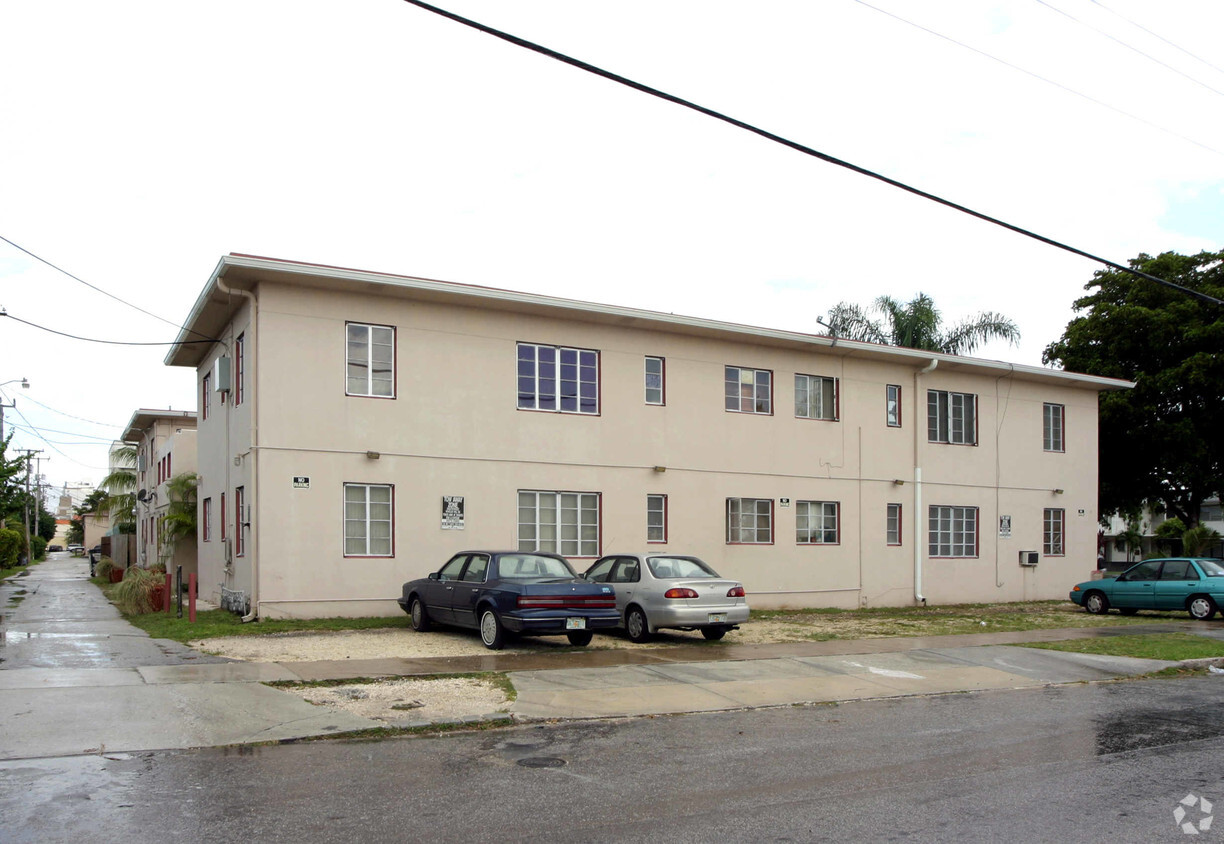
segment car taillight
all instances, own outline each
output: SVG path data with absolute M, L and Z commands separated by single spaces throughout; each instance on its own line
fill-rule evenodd
M 695 590 L 687 588 L 671 588 L 664 593 L 664 597 L 670 599 L 685 599 L 698 598 L 699 596 Z
M 615 598 L 611 595 L 606 596 L 519 596 L 516 601 L 518 608 L 539 609 L 606 609 L 615 608 Z
M 746 593 L 742 586 L 734 586 L 727 593 L 727 597 L 740 598 L 745 597 Z

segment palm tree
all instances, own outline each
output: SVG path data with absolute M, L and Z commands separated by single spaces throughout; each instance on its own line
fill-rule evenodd
M 120 533 L 135 533 L 135 511 L 137 480 L 136 468 L 137 460 L 137 446 L 123 444 L 111 449 L 111 472 L 99 483 L 99 488 L 107 493 L 98 506 L 99 514 L 111 517 L 112 523 L 117 525 Z
M 1003 339 L 1014 345 L 1018 343 L 1020 336 L 1019 329 L 1012 320 L 998 313 L 984 312 L 963 321 L 947 331 L 941 329 L 942 317 L 930 296 L 920 293 L 907 303 L 902 303 L 888 296 L 880 296 L 869 309 L 882 314 L 882 320 L 871 318 L 869 310 L 845 301 L 831 309 L 825 322 L 831 333 L 836 337 L 952 354 L 968 354 L 987 341 L 993 339 Z
M 180 539 L 195 537 L 197 530 L 197 497 L 198 477 L 195 472 L 188 472 L 176 476 L 167 482 L 168 505 L 165 515 L 161 517 L 161 528 L 158 533 L 161 546 L 158 554 L 165 561 L 172 556 L 175 543 Z
M 1187 556 L 1200 556 L 1206 554 L 1216 542 L 1220 540 L 1221 536 L 1217 531 L 1203 524 L 1200 524 L 1185 531 L 1182 538 L 1184 551 Z

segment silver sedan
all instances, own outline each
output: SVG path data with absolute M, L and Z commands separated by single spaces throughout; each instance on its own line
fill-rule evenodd
M 635 642 L 646 642 L 654 632 L 663 628 L 690 630 L 700 629 L 706 639 L 717 640 L 749 619 L 749 608 L 743 586 L 739 582 L 722 578 L 708 565 L 696 557 L 667 554 L 609 554 L 597 560 L 583 575 L 589 581 L 612 584 L 616 594 L 616 605 L 628 637 Z

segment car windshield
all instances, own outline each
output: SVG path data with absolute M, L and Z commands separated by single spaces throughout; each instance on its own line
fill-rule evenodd
M 1200 559 L 1196 561 L 1207 577 L 1224 577 L 1224 561 L 1209 559 Z
M 715 571 L 702 561 L 693 557 L 673 557 L 655 556 L 647 559 L 648 566 L 656 579 L 684 578 L 688 579 L 703 578 L 715 578 L 719 576 Z
M 555 578 L 571 578 L 577 576 L 564 560 L 552 557 L 534 554 L 512 554 L 499 557 L 499 576 L 504 579 Z

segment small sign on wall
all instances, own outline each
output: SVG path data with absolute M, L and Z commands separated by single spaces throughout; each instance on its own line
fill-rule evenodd
M 310 478 L 307 476 L 293 476 L 293 488 L 298 489 L 310 489 Z
M 442 496 L 442 530 L 463 530 L 465 526 L 464 496 Z
M 1001 515 L 999 518 L 999 538 L 1011 538 L 1012 532 L 1012 517 L 1009 515 Z
M 779 501 L 780 506 L 785 508 L 790 506 L 791 502 L 790 498 L 780 498 Z

